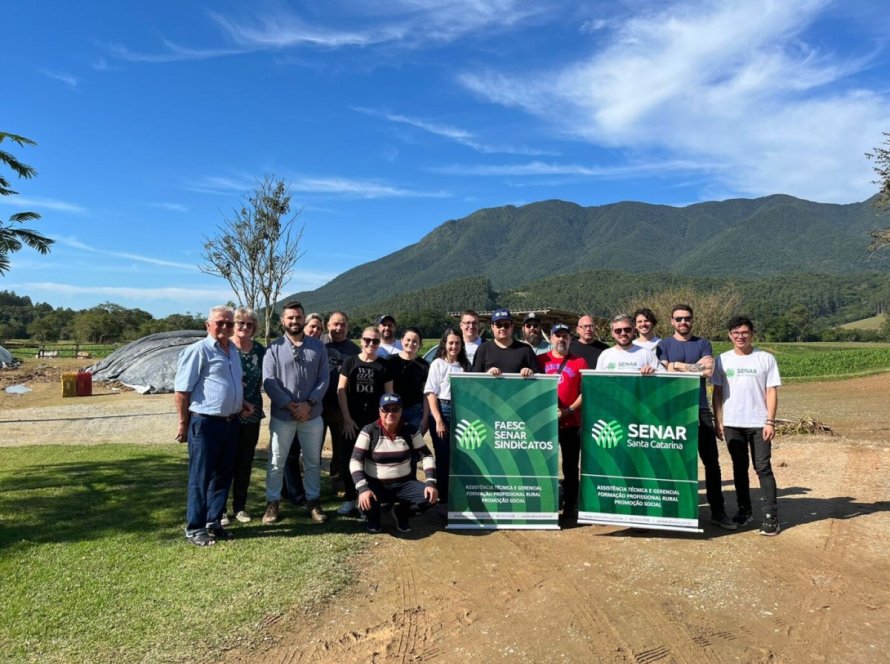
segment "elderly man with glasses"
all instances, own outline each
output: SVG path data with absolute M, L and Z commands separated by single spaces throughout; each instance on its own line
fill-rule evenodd
M 234 536 L 219 523 L 225 511 L 229 487 L 231 483 L 239 431 L 239 415 L 251 415 L 254 406 L 244 400 L 241 362 L 238 350 L 231 341 L 234 328 L 234 312 L 226 306 L 217 306 L 210 310 L 206 323 L 207 337 L 187 347 L 180 353 L 174 382 L 175 402 L 180 422 L 175 440 L 188 443 L 189 467 L 186 537 L 189 542 L 197 546 L 209 546 L 220 540 L 231 540 Z
M 513 339 L 513 320 L 512 315 L 508 309 L 498 309 L 492 315 L 491 327 L 494 338 L 483 343 L 476 352 L 471 371 L 478 372 L 486 372 L 497 377 L 504 373 L 517 373 L 524 377 L 531 377 L 538 369 L 536 356 L 531 347 L 524 343 Z
M 585 359 L 589 367 L 595 367 L 600 354 L 609 346 L 596 338 L 596 327 L 592 317 L 588 315 L 582 315 L 577 322 L 576 331 L 577 339 L 572 339 L 569 350 L 572 354 Z

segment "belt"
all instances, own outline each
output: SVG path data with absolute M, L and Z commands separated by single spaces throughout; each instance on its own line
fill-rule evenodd
M 438 401 L 441 403 L 451 404 L 451 400 L 449 399 L 443 399 L 439 398 Z
M 199 416 L 210 418 L 222 420 L 228 422 L 230 422 L 239 418 L 239 413 L 228 415 L 217 415 L 198 413 L 192 413 L 195 415 L 201 415 Z

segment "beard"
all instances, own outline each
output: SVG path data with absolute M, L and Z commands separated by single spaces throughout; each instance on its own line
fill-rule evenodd
M 526 336 L 526 340 L 530 345 L 534 346 L 538 346 L 541 342 L 542 338 L 543 338 L 541 334 L 537 332 L 529 332 Z

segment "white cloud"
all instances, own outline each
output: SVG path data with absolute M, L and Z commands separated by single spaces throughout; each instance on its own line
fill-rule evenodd
M 316 176 L 294 175 L 284 179 L 292 192 L 308 194 L 335 195 L 357 198 L 375 199 L 380 198 L 440 198 L 450 196 L 446 191 L 427 191 L 410 189 L 374 180 L 364 180 L 347 178 L 336 176 Z M 188 189 L 199 192 L 217 194 L 246 193 L 256 188 L 256 180 L 251 181 L 246 178 L 206 176 L 186 185 Z
M 257 49 L 237 48 L 211 48 L 203 49 L 182 47 L 168 40 L 162 40 L 166 50 L 158 53 L 145 53 L 132 50 L 122 44 L 114 43 L 106 45 L 111 55 L 120 59 L 133 62 L 156 63 L 161 63 L 210 59 L 243 54 Z
M 71 88 L 76 88 L 79 82 L 77 78 L 70 74 L 63 72 L 39 68 L 38 71 L 46 77 L 59 81 Z
M 162 267 L 176 268 L 188 271 L 198 271 L 197 265 L 171 261 L 129 252 L 109 251 L 96 248 L 81 241 L 74 237 L 60 236 L 55 238 L 58 243 L 69 247 L 97 254 L 102 255 L 130 260 Z
M 862 154 L 880 141 L 881 131 L 890 125 L 890 106 L 884 93 L 854 88 L 848 79 L 868 64 L 867 55 L 840 56 L 808 45 L 806 29 L 824 12 L 826 1 L 814 0 L 787 3 L 764 0 L 736 0 L 722 2 L 676 3 L 626 20 L 607 34 L 597 36 L 601 45 L 591 57 L 562 68 L 530 75 L 512 75 L 493 70 L 460 74 L 459 79 L 468 89 L 496 103 L 517 107 L 548 120 L 563 133 L 603 146 L 629 148 L 641 154 L 654 149 L 684 160 L 724 164 L 718 175 L 724 186 L 738 194 L 755 195 L 782 192 L 816 200 L 843 202 L 862 200 L 873 193 L 869 166 Z
M 484 154 L 514 154 L 534 156 L 552 154 L 547 152 L 524 146 L 498 145 L 488 144 L 479 141 L 470 131 L 449 125 L 386 111 L 360 107 L 355 107 L 353 110 L 375 117 L 381 118 L 394 123 L 403 124 L 417 128 L 434 135 L 448 139 Z
M 700 170 L 705 166 L 700 161 L 668 160 L 654 160 L 646 163 L 634 163 L 618 166 L 586 166 L 578 164 L 570 164 L 536 161 L 519 164 L 481 165 L 453 165 L 436 169 L 435 172 L 451 175 L 472 176 L 543 176 L 559 175 L 589 177 L 609 177 L 613 178 L 634 177 L 642 174 Z M 720 167 L 715 164 L 710 167 L 716 170 Z
M 176 203 L 160 202 L 156 203 L 149 203 L 150 206 L 153 207 L 174 212 L 185 213 L 189 211 L 188 207 L 184 205 Z
M 22 208 L 28 208 L 45 209 L 60 212 L 64 212 L 76 214 L 83 214 L 87 213 L 87 209 L 77 204 L 56 199 L 37 197 L 13 196 L 15 197 L 0 197 L 0 205 L 11 206 Z

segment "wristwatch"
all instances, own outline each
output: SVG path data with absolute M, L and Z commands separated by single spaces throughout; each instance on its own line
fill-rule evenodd
M 316 405 L 317 401 L 311 398 L 306 400 L 306 402 L 311 406 L 309 407 L 313 407 Z

